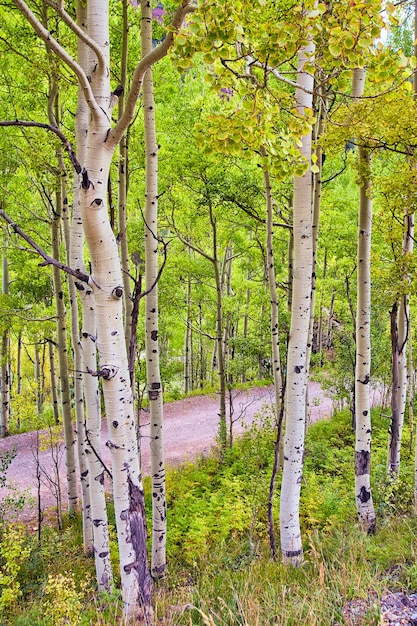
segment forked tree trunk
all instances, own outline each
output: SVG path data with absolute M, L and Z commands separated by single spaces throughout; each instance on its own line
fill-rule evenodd
M 284 461 L 280 503 L 281 548 L 283 561 L 296 566 L 302 562 L 303 556 L 299 515 L 300 494 L 303 471 L 307 381 L 307 348 L 309 328 L 312 280 L 312 190 L 311 161 L 312 139 L 311 133 L 302 137 L 301 152 L 308 164 L 307 170 L 303 176 L 294 178 L 293 217 L 293 234 L 294 248 L 291 320 L 287 362 L 285 409 L 286 428 L 284 444 Z M 303 71 L 304 65 L 314 52 L 312 40 L 298 52 L 297 82 L 308 91 L 297 87 L 295 97 L 298 111 L 303 114 L 306 108 L 312 108 L 313 77 Z
M 356 441 L 355 446 L 355 488 L 356 502 L 359 519 L 363 529 L 368 533 L 373 533 L 376 524 L 370 481 L 371 441 L 371 416 L 370 375 L 371 357 L 370 334 L 371 295 L 370 262 L 372 222 L 372 207 L 370 173 L 371 162 L 369 150 L 359 146 L 360 188 L 359 221 L 358 238 L 358 274 L 356 328 L 355 404 Z M 365 80 L 365 69 L 355 69 L 354 74 L 352 92 L 353 97 L 358 98 L 362 97 Z
M 152 548 L 151 573 L 154 579 L 164 577 L 166 569 L 166 494 L 163 421 L 163 402 L 159 360 L 160 350 L 158 332 L 159 319 L 158 288 L 157 281 L 158 269 L 158 147 L 156 135 L 155 112 L 152 71 L 150 68 L 144 77 L 143 90 L 144 124 L 145 128 L 146 176 L 145 228 L 145 281 L 147 294 L 145 300 L 145 336 L 147 388 L 150 410 L 151 461 L 152 487 Z M 148 0 L 141 0 L 141 11 L 142 57 L 152 51 L 152 8 Z

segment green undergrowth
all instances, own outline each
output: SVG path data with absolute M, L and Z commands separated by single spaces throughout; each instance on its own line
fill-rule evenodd
M 275 433 L 267 409 L 258 422 L 247 429 L 221 461 L 216 453 L 168 471 L 167 480 L 169 518 L 168 547 L 169 572 L 166 578 L 155 586 L 155 624 L 178 625 L 323 625 L 350 624 L 346 610 L 350 601 L 360 599 L 364 602 L 362 624 L 380 624 L 380 618 L 377 599 L 387 590 L 417 591 L 416 540 L 417 523 L 412 513 L 413 471 L 407 428 L 404 433 L 401 475 L 397 481 L 387 481 L 385 473 L 388 420 L 373 411 L 373 490 L 378 519 L 377 531 L 372 537 L 364 536 L 357 524 L 353 491 L 353 438 L 348 411 L 310 427 L 307 438 L 301 508 L 305 563 L 300 569 L 286 568 L 270 556 L 267 523 L 267 503 Z M 15 537 L 0 529 L 0 563 L 2 574 L 12 573 L 13 580 L 0 585 L 0 593 L 4 594 L 7 584 L 11 588 L 0 616 L 0 626 L 79 624 L 108 625 L 120 623 L 120 599 L 117 590 L 110 597 L 95 594 L 93 563 L 82 553 L 80 520 L 69 520 L 63 533 L 44 527 L 41 546 L 30 529 L 16 530 Z M 273 510 L 278 527 L 279 475 Z M 117 548 L 113 531 L 112 553 L 117 561 Z

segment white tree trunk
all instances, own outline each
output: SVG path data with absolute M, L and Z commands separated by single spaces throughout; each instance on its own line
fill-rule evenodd
M 166 495 L 163 420 L 163 400 L 159 361 L 158 321 L 159 317 L 158 290 L 157 280 L 158 272 L 158 149 L 156 133 L 152 70 L 150 68 L 145 75 L 143 85 L 143 99 L 145 134 L 146 182 L 145 225 L 145 282 L 147 294 L 145 301 L 145 335 L 147 388 L 150 410 L 151 461 L 152 487 L 152 550 L 151 571 L 153 578 L 157 579 L 165 576 L 166 566 Z M 152 50 L 152 9 L 148 0 L 141 0 L 141 11 L 142 57 Z
M 148 572 L 143 489 L 141 481 L 134 415 L 133 398 L 131 389 L 126 346 L 124 338 L 122 273 L 118 253 L 118 246 L 107 216 L 107 184 L 114 147 L 107 144 L 112 104 L 110 85 L 109 58 L 108 3 L 101 0 L 90 0 L 87 7 L 88 34 L 99 46 L 103 57 L 102 62 L 92 67 L 93 71 L 90 75 L 90 84 L 97 105 L 89 122 L 84 167 L 81 183 L 80 196 L 81 215 L 92 267 L 91 282 L 95 300 L 99 362 L 99 370 L 95 373 L 101 377 L 108 427 L 108 446 L 111 456 L 115 513 L 119 548 L 120 568 L 125 614 L 128 619 L 142 619 L 151 612 L 152 581 Z
M 284 462 L 280 503 L 281 548 L 283 561 L 296 566 L 302 562 L 303 556 L 299 516 L 299 506 L 303 467 L 307 381 L 307 349 L 310 314 L 312 278 L 312 219 L 311 140 L 311 132 L 302 138 L 301 152 L 309 164 L 306 173 L 301 177 L 294 179 L 293 217 L 293 234 L 294 246 L 291 321 L 287 360 L 287 383 L 285 405 L 286 430 L 284 444 Z M 312 76 L 303 72 L 304 65 L 314 52 L 314 44 L 310 41 L 306 47 L 300 49 L 298 56 L 297 82 L 310 93 L 300 88 L 296 89 L 297 110 L 302 114 L 306 107 L 312 108 L 312 94 L 314 80 Z
M 282 400 L 282 381 L 279 340 L 279 310 L 277 292 L 274 257 L 273 240 L 273 213 L 272 194 L 269 171 L 265 168 L 263 173 L 264 178 L 266 201 L 266 259 L 270 299 L 271 305 L 270 323 L 272 364 L 275 398 L 275 412 L 277 421 L 280 413 L 280 408 Z
M 144 501 L 140 472 L 133 403 L 126 345 L 124 335 L 123 304 L 123 281 L 117 243 L 107 215 L 107 189 L 111 159 L 115 150 L 128 126 L 133 121 L 145 71 L 166 54 L 173 42 L 173 34 L 180 26 L 189 8 L 188 0 L 179 5 L 164 41 L 137 64 L 132 76 L 132 86 L 126 98 L 124 112 L 112 129 L 112 111 L 121 90 L 112 93 L 110 87 L 109 44 L 109 11 L 108 0 L 88 0 L 86 15 L 78 14 L 80 21 L 76 24 L 66 12 L 61 1 L 51 6 L 89 48 L 88 71 L 73 59 L 70 54 L 43 25 L 23 0 L 13 0 L 14 4 L 32 26 L 38 36 L 76 76 L 89 110 L 85 128 L 85 153 L 78 158 L 69 150 L 72 162 L 79 177 L 79 200 L 83 227 L 90 256 L 92 270 L 89 285 L 94 295 L 96 316 L 99 365 L 89 376 L 101 377 L 108 427 L 108 447 L 111 455 L 114 499 L 125 621 L 152 621 L 152 584 L 147 562 L 146 531 Z M 78 10 L 84 3 L 78 2 Z
M 371 294 L 370 259 L 372 224 L 372 209 L 370 173 L 371 164 L 369 151 L 364 148 L 359 147 L 360 175 L 360 195 L 358 241 L 358 272 L 356 330 L 355 403 L 356 440 L 355 447 L 355 489 L 357 509 L 360 521 L 364 530 L 369 533 L 373 532 L 375 528 L 375 514 L 370 483 L 371 437 L 371 415 L 370 376 L 371 356 L 370 333 Z M 365 69 L 355 69 L 354 74 L 352 92 L 353 97 L 358 98 L 362 97 L 365 80 Z
M 392 358 L 396 360 L 394 364 L 396 373 L 396 389 L 393 389 L 393 399 L 395 399 L 395 406 L 393 406 L 391 425 L 389 435 L 388 473 L 395 474 L 399 474 L 400 464 L 400 457 L 403 425 L 407 400 L 408 367 L 407 358 L 407 349 L 411 332 L 410 319 L 410 295 L 407 293 L 401 296 L 398 308 L 397 341 L 397 345 L 396 354 L 393 350 Z M 412 253 L 414 245 L 414 214 L 408 215 L 406 214 L 404 218 L 404 231 L 402 251 L 403 255 L 408 255 Z M 405 269 L 403 276 L 404 281 L 410 283 L 410 277 L 408 271 Z

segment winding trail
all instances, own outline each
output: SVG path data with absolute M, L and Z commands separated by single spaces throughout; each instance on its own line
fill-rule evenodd
M 208 452 L 215 443 L 218 426 L 218 399 L 215 393 L 208 396 L 196 396 L 165 404 L 164 410 L 165 456 L 167 465 L 175 465 L 183 461 Z M 7 470 L 7 484 L 12 485 L 20 492 L 25 492 L 26 505 L 22 517 L 27 520 L 36 519 L 36 507 L 37 487 L 35 454 L 37 434 L 33 432 L 10 436 L 0 441 L 0 454 L 15 449 L 16 454 Z M 256 387 L 246 391 L 235 391 L 233 402 L 235 423 L 232 431 L 236 434 L 241 431 L 244 423 L 248 424 L 252 422 L 255 416 L 273 402 L 273 387 Z M 332 400 L 324 395 L 319 383 L 309 382 L 309 395 L 311 410 L 310 418 L 311 422 L 331 416 L 333 411 Z M 145 476 L 150 472 L 150 442 L 147 412 L 143 411 L 141 415 L 142 453 L 142 469 Z M 57 503 L 44 477 L 41 481 L 41 506 L 43 510 L 52 507 Z M 39 464 L 47 474 L 52 476 L 53 461 L 50 448 L 39 453 Z M 107 425 L 104 419 L 102 425 L 102 461 L 110 467 L 108 448 L 104 445 L 107 440 Z M 64 450 L 61 444 L 59 470 L 64 502 L 66 489 Z M 8 489 L 0 487 L 0 500 L 10 493 Z M 46 431 L 42 431 L 43 437 L 47 436 Z

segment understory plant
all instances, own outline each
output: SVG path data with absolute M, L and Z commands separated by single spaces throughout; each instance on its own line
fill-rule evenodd
M 168 556 L 169 568 L 167 577 L 158 583 L 155 592 L 155 625 L 160 620 L 167 625 L 236 625 L 275 624 L 285 626 L 304 624 L 322 625 L 352 623 L 357 609 L 364 624 L 380 624 L 379 600 L 386 591 L 416 591 L 417 571 L 414 565 L 417 523 L 412 512 L 412 460 L 407 449 L 408 432 L 406 428 L 401 474 L 396 482 L 386 481 L 385 466 L 388 420 L 373 411 L 374 440 L 372 469 L 378 524 L 375 536 L 365 537 L 357 525 L 353 489 L 353 438 L 348 410 L 311 426 L 307 438 L 301 508 L 305 561 L 301 568 L 287 568 L 271 558 L 267 530 L 267 499 L 275 433 L 273 417 L 266 406 L 256 423 L 248 428 L 225 456 L 220 457 L 216 450 L 207 456 L 168 471 Z M 21 545 L 28 548 L 13 558 L 0 550 L 2 562 L 15 559 L 13 598 L 3 610 L 2 626 L 23 626 L 60 624 L 111 625 L 119 623 L 121 606 L 119 594 L 99 595 L 95 592 L 92 560 L 83 554 L 80 519 L 73 517 L 61 532 L 44 525 L 40 546 L 27 528 L 20 537 Z M 113 537 L 110 550 L 117 553 L 117 544 Z M 277 492 L 274 503 L 275 517 L 279 496 Z

